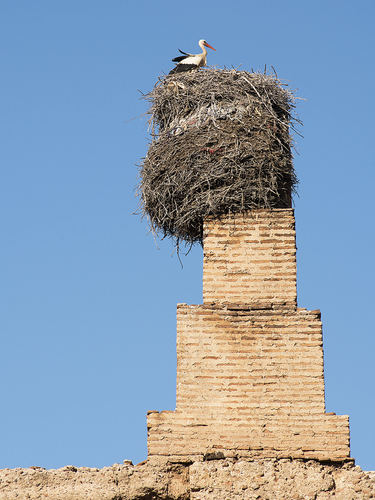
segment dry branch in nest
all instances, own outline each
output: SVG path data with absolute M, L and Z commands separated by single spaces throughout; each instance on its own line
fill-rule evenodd
M 171 236 L 178 247 L 182 240 L 189 244 L 203 241 L 203 219 L 260 208 L 289 208 L 298 183 L 292 162 L 292 142 L 290 128 L 296 120 L 292 117 L 295 99 L 293 93 L 274 75 L 232 70 L 208 69 L 160 77 L 153 90 L 144 96 L 150 103 L 150 125 L 153 139 L 140 167 L 141 181 L 138 188 L 142 213 L 149 219 L 152 231 L 164 237 Z

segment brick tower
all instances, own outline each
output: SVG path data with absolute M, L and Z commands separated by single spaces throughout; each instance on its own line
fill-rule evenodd
M 325 412 L 322 328 L 319 310 L 311 311 L 297 307 L 295 222 L 293 209 L 256 209 L 245 213 L 204 221 L 204 236 L 203 305 L 178 304 L 177 309 L 177 402 L 175 411 L 148 412 L 148 460 L 197 461 L 205 457 L 272 458 L 298 458 L 334 461 L 344 461 L 350 457 L 349 438 L 349 417 Z

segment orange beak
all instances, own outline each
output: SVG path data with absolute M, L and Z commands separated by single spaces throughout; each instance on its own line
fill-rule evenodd
M 205 46 L 215 51 L 217 50 L 215 49 L 206 42 L 207 43 L 204 43 Z

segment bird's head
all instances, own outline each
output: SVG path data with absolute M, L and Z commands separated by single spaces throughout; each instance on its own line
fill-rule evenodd
M 203 46 L 207 47 L 215 51 L 217 50 L 215 49 L 211 46 L 203 39 L 199 41 L 199 44 L 202 48 L 203 50 Z

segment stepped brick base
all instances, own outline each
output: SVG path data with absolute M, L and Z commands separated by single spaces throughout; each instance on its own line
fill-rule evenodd
M 198 460 L 206 456 L 249 458 L 299 458 L 338 461 L 344 461 L 350 457 L 349 438 L 349 417 L 325 413 L 322 325 L 319 311 L 309 311 L 296 307 L 296 272 L 294 218 L 292 209 L 254 211 L 249 214 L 208 222 L 205 229 L 204 286 L 204 305 L 179 304 L 177 310 L 177 411 L 148 412 L 148 458 L 166 458 L 179 461 Z

